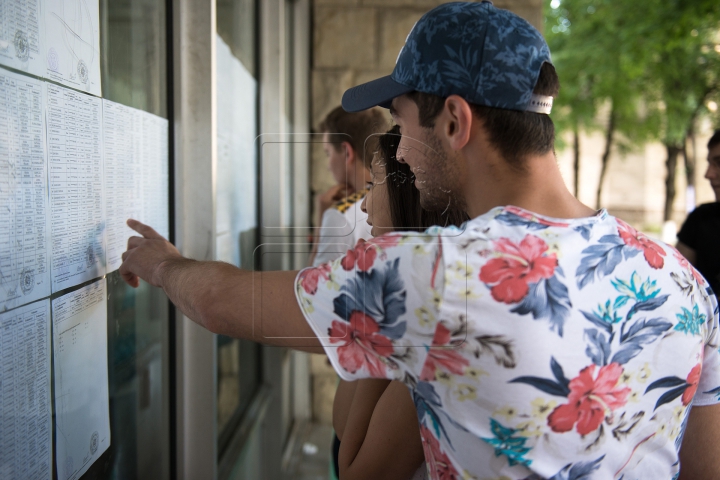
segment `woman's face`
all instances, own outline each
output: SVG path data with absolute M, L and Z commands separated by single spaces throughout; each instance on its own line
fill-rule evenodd
M 384 160 L 377 155 L 373 158 L 371 172 L 371 181 L 368 185 L 368 191 L 361 205 L 361 209 L 368 215 L 367 223 L 372 226 L 371 232 L 374 237 L 393 231 L 393 226 L 391 221 L 389 200 L 387 186 L 386 170 Z

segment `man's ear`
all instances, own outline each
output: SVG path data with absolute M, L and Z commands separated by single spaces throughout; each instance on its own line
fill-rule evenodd
M 357 158 L 357 154 L 350 143 L 346 141 L 341 143 L 341 148 L 345 156 L 346 166 L 349 167 L 353 165 Z
M 458 95 L 451 95 L 446 98 L 444 107 L 441 115 L 440 122 L 442 129 L 440 133 L 444 134 L 452 150 L 459 150 L 466 146 L 469 141 L 473 118 L 472 111 L 468 102 Z

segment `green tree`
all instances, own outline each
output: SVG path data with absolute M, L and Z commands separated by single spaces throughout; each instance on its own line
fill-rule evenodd
M 641 93 L 641 84 L 644 72 L 636 63 L 624 40 L 630 33 L 632 26 L 612 2 L 593 0 L 556 0 L 547 4 L 545 32 L 561 82 L 561 88 L 553 118 L 558 125 L 558 131 L 573 131 L 573 139 L 575 182 L 575 194 L 578 195 L 580 162 L 580 132 L 602 131 L 605 140 L 596 194 L 596 207 L 600 209 L 603 185 L 614 149 L 623 153 L 641 146 L 643 142 L 650 138 L 657 122 L 657 118 L 646 114 Z M 602 109 L 607 113 L 607 119 L 601 123 L 597 120 Z
M 717 95 L 720 77 L 720 4 L 715 1 L 700 0 L 688 1 L 673 1 L 645 0 L 642 11 L 638 8 L 628 9 L 627 15 L 637 25 L 638 35 L 644 42 L 634 45 L 632 53 L 637 62 L 645 68 L 646 75 L 643 84 L 643 91 L 649 104 L 658 106 L 662 121 L 662 127 L 657 136 L 666 149 L 666 170 L 664 220 L 670 220 L 672 216 L 672 207 L 676 193 L 676 173 L 679 156 L 683 157 L 688 185 L 694 186 L 695 168 L 695 158 L 688 155 L 686 145 L 694 135 L 695 126 L 700 116 L 708 114 L 706 107 L 708 101 Z
M 648 0 L 641 2 L 613 0 L 554 0 L 547 3 L 545 32 L 561 82 L 561 91 L 554 116 L 559 131 L 573 131 L 576 177 L 579 166 L 579 131 L 602 130 L 606 139 L 597 193 L 597 206 L 601 205 L 601 191 L 613 147 L 622 152 L 640 148 L 650 140 L 661 140 L 666 148 L 666 198 L 664 211 L 665 219 L 669 219 L 675 194 L 675 173 L 679 155 L 683 156 L 689 181 L 694 177 L 694 164 L 685 149 L 686 138 L 693 135 L 697 118 L 706 113 L 705 105 L 708 99 L 717 94 L 720 56 L 718 41 L 720 4 L 715 1 L 699 0 Z M 608 120 L 601 126 L 597 121 L 599 109 L 604 106 L 609 109 Z

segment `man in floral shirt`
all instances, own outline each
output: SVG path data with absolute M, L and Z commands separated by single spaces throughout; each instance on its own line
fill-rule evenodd
M 324 350 L 344 380 L 372 377 L 397 379 L 412 388 L 429 472 L 433 479 L 634 479 L 720 479 L 720 365 L 718 346 L 718 306 L 704 278 L 672 247 L 653 241 L 603 210 L 596 212 L 578 202 L 566 189 L 553 153 L 554 129 L 548 114 L 559 85 L 543 37 L 524 20 L 484 2 L 443 4 L 421 18 L 410 33 L 391 75 L 347 91 L 342 104 L 349 112 L 381 105 L 389 108 L 402 133 L 397 158 L 411 166 L 424 208 L 464 208 L 472 219 L 462 229 L 436 227 L 424 233 L 388 234 L 358 245 L 336 262 L 301 271 L 294 282 L 294 272 L 244 272 L 224 264 L 188 260 L 147 226 L 131 221 L 130 225 L 144 236 L 131 238 L 120 272 L 129 284 L 138 285 L 138 276 L 161 288 L 191 318 L 212 331 L 312 351 Z M 294 288 L 299 306 L 278 301 Z

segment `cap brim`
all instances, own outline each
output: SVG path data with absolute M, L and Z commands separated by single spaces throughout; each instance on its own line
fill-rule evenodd
M 414 91 L 416 89 L 401 84 L 395 81 L 389 75 L 349 89 L 343 94 L 342 101 L 342 106 L 345 111 L 350 112 L 359 112 L 377 106 L 389 108 L 393 99 L 401 95 Z

